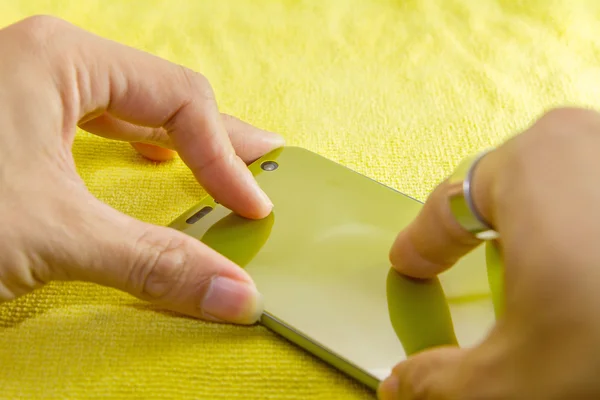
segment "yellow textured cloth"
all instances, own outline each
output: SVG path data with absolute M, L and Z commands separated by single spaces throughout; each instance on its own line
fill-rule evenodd
M 516 130 L 524 127 L 548 107 L 565 104 L 594 105 L 600 101 L 599 1 L 376 0 L 276 1 L 31 0 L 7 1 L 0 2 L 0 24 L 5 25 L 38 13 L 55 14 L 96 33 L 148 51 L 203 72 L 213 83 L 222 110 L 284 135 L 289 144 L 304 146 L 420 199 L 467 154 L 503 140 Z M 86 284 L 53 284 L 35 293 L 0 307 L 0 398 L 317 399 L 372 399 L 373 394 L 264 329 L 207 324 L 161 312 L 117 291 Z M 166 224 L 200 198 L 203 192 L 179 160 L 159 165 L 144 161 L 127 145 L 79 133 L 74 148 L 77 166 L 93 194 L 127 214 L 157 224 Z

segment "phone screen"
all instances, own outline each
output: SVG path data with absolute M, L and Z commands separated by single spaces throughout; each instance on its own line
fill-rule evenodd
M 372 388 L 389 375 L 393 367 L 408 356 L 432 346 L 447 345 L 471 346 L 483 338 L 494 322 L 494 310 L 490 293 L 483 249 L 479 249 L 462 260 L 457 266 L 433 280 L 416 280 L 405 277 L 390 268 L 388 253 L 398 232 L 414 219 L 422 206 L 419 202 L 331 161 L 303 149 L 285 148 L 265 156 L 250 167 L 262 187 L 274 203 L 273 213 L 263 220 L 246 220 L 208 198 L 171 225 L 197 238 L 246 269 L 265 299 L 265 314 L 262 323 Z

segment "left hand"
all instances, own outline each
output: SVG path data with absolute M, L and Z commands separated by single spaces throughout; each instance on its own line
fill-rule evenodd
M 52 280 L 81 280 L 113 287 L 177 312 L 204 319 L 241 323 L 255 323 L 262 310 L 260 297 L 250 277 L 243 269 L 198 241 L 178 231 L 141 222 L 112 209 L 91 195 L 76 172 L 71 149 L 77 127 L 108 138 L 132 142 L 139 152 L 157 161 L 171 158 L 176 150 L 208 192 L 223 205 L 248 218 L 262 218 L 269 214 L 272 206 L 245 164 L 282 145 L 283 141 L 279 135 L 265 132 L 219 112 L 210 83 L 201 74 L 143 52 L 100 38 L 53 17 L 39 16 L 30 18 L 0 30 L 0 198 L 0 303 L 23 295 Z

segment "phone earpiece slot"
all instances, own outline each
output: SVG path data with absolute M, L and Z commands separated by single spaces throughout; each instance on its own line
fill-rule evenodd
M 205 206 L 200 210 L 187 219 L 186 222 L 188 224 L 194 224 L 213 210 L 213 208 L 209 206 Z

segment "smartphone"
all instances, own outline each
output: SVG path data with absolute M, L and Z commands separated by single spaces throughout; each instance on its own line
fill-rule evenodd
M 260 323 L 285 338 L 374 390 L 396 364 L 418 351 L 441 345 L 472 346 L 483 338 L 494 323 L 495 317 L 483 249 L 474 251 L 437 279 L 417 280 L 408 278 L 391 269 L 388 254 L 397 234 L 415 218 L 423 204 L 410 197 L 312 152 L 298 147 L 283 147 L 264 156 L 249 166 L 259 184 L 275 204 L 272 213 L 262 220 L 251 220 L 238 216 L 208 196 L 169 225 L 196 238 L 246 269 L 264 297 L 265 307 Z

